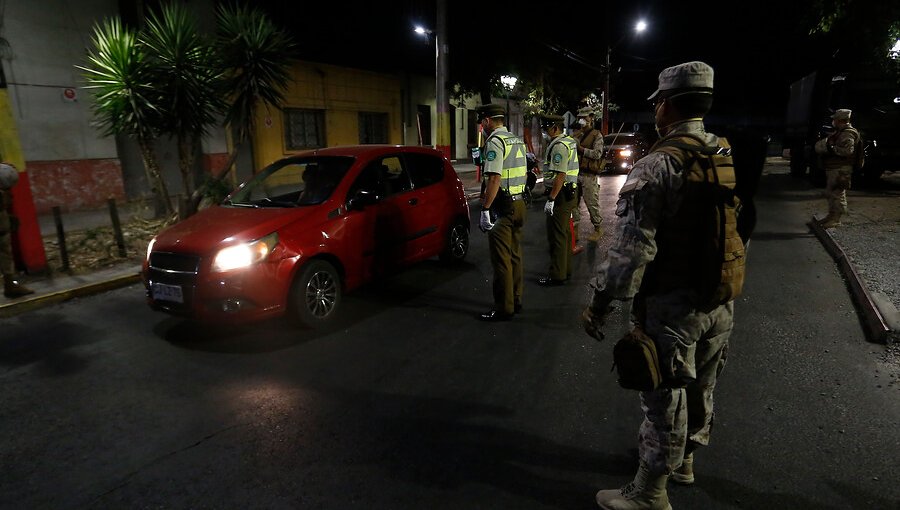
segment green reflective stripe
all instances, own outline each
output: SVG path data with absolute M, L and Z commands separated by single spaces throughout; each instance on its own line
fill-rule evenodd
M 502 141 L 504 149 L 503 171 L 501 175 L 502 182 L 501 186 L 513 195 L 520 194 L 524 192 L 527 179 L 527 164 L 525 144 L 522 140 L 510 133 L 497 133 L 496 137 Z

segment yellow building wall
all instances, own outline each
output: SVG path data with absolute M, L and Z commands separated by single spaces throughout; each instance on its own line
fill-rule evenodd
M 386 113 L 388 117 L 388 144 L 402 144 L 401 81 L 392 75 L 316 63 L 296 62 L 292 70 L 292 79 L 285 93 L 285 108 L 315 109 L 324 110 L 325 147 L 360 144 L 358 114 L 362 112 Z M 254 162 L 256 171 L 281 158 L 300 152 L 288 150 L 286 146 L 284 112 L 263 107 L 257 110 L 254 134 Z

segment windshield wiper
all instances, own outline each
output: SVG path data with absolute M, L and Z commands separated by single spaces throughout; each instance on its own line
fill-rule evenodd
M 255 204 L 243 202 L 233 202 L 232 200 L 228 200 L 224 202 L 226 203 L 224 204 L 237 207 L 254 208 L 258 208 L 259 206 Z
M 289 202 L 275 201 L 268 197 L 258 200 L 254 205 L 257 207 L 295 207 L 296 205 L 295 203 Z

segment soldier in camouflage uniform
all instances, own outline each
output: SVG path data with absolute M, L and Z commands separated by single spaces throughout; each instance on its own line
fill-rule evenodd
M 840 217 L 848 211 L 846 195 L 846 190 L 850 189 L 853 167 L 858 155 L 856 151 L 861 151 L 859 132 L 850 125 L 851 110 L 845 109 L 838 109 L 832 116 L 832 124 L 836 130 L 833 134 L 818 141 L 815 145 L 815 152 L 821 156 L 827 178 L 825 195 L 828 203 L 828 214 L 821 222 L 822 227 L 829 228 L 840 226 Z
M 667 479 L 686 484 L 693 483 L 693 451 L 699 446 L 708 444 L 713 418 L 713 391 L 727 356 L 729 334 L 732 330 L 733 300 L 707 306 L 689 280 L 673 286 L 661 284 L 667 279 L 678 278 L 671 269 L 680 265 L 688 267 L 693 263 L 690 242 L 677 236 L 691 237 L 692 221 L 680 210 L 693 211 L 685 198 L 686 166 L 658 145 L 651 153 L 637 163 L 620 191 L 616 214 L 619 218 L 615 240 L 592 283 L 593 298 L 581 317 L 586 332 L 598 340 L 604 338 L 601 329 L 614 301 L 633 299 L 634 320 L 656 343 L 664 379 L 679 384 L 664 384 L 657 389 L 639 393 L 644 419 L 639 432 L 639 469 L 633 482 L 620 489 L 598 491 L 596 498 L 598 505 L 606 509 L 671 509 L 666 490 Z M 703 119 L 712 103 L 713 69 L 702 62 L 690 62 L 662 70 L 658 90 L 649 98 L 654 104 L 657 129 L 663 141 L 691 135 L 715 151 L 720 144 L 718 137 L 705 131 Z M 744 247 L 738 242 L 742 258 Z
M 4 288 L 4 297 L 15 298 L 33 293 L 33 291 L 15 280 L 14 262 L 12 250 L 12 234 L 17 228 L 17 219 L 11 214 L 12 202 L 11 186 L 7 188 L 0 188 L 0 272 L 3 278 Z M 16 171 L 12 164 L 2 163 L 3 171 Z

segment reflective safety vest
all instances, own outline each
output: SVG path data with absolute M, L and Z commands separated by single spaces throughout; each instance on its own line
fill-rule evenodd
M 714 307 L 732 300 L 741 295 L 745 268 L 745 248 L 737 230 L 737 216 L 741 207 L 740 200 L 734 193 L 736 177 L 728 143 L 725 138 L 718 138 L 718 146 L 709 147 L 696 135 L 681 133 L 662 138 L 650 152 L 660 151 L 672 156 L 677 162 L 683 179 L 681 206 L 672 217 L 664 218 L 659 226 L 656 237 L 658 253 L 645 275 L 645 283 L 651 293 L 671 291 L 677 289 L 694 289 L 699 295 L 698 307 Z
M 489 142 L 493 139 L 499 139 L 503 147 L 503 166 L 501 174 L 501 188 L 505 190 L 511 195 L 516 195 L 524 192 L 527 180 L 526 174 L 527 170 L 526 147 L 525 143 L 518 137 L 508 132 L 502 132 L 494 131 L 485 141 L 485 147 L 487 148 Z M 482 151 L 483 155 L 487 151 Z
M 578 176 L 580 167 L 576 148 L 578 142 L 573 138 L 569 136 L 561 136 L 547 148 L 547 160 L 545 164 L 550 165 L 549 157 L 550 158 L 554 147 L 558 144 L 563 144 L 568 150 L 569 156 L 565 163 L 565 183 L 577 183 Z M 548 180 L 553 180 L 557 172 L 549 171 L 552 175 L 548 176 Z

